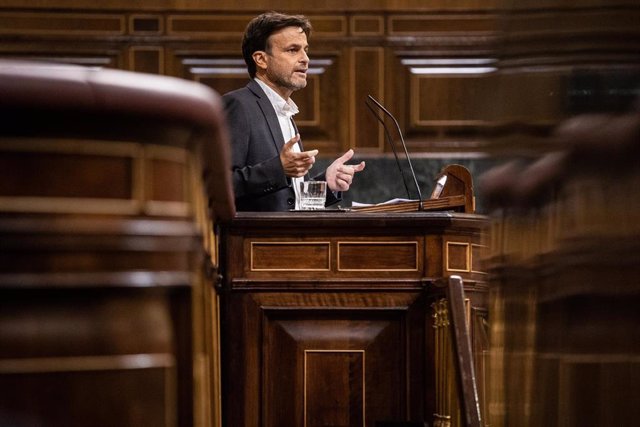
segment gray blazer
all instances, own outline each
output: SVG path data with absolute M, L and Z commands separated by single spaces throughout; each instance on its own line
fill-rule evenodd
M 284 144 L 284 138 L 273 106 L 261 87 L 252 79 L 245 87 L 228 93 L 223 96 L 230 135 L 232 158 L 232 176 L 237 211 L 287 211 L 295 207 L 295 196 L 291 179 L 286 176 L 280 160 L 279 154 Z M 340 194 L 334 195 L 331 191 L 327 191 L 327 206 L 340 201 Z M 324 172 L 311 179 L 318 180 L 325 180 Z

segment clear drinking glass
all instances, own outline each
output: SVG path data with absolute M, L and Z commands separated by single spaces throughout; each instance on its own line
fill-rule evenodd
M 321 210 L 325 208 L 326 190 L 327 185 L 326 181 L 305 181 L 300 183 L 300 210 Z

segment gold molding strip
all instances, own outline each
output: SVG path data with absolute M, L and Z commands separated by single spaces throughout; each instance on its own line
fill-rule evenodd
M 307 357 L 309 353 L 360 353 L 362 356 L 362 413 L 363 427 L 366 426 L 366 354 L 365 350 L 335 349 L 304 349 L 303 376 L 303 409 L 304 427 L 307 427 Z

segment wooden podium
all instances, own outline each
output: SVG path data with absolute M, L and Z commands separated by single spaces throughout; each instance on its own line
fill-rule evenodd
M 325 211 L 321 212 L 261 213 L 240 213 L 231 221 L 222 225 L 220 263 L 223 280 L 221 294 L 223 425 L 230 427 L 377 426 L 400 422 L 428 422 L 431 426 L 437 419 L 459 420 L 444 292 L 447 277 L 459 274 L 465 282 L 467 318 L 471 326 L 476 355 L 486 348 L 484 320 L 487 314 L 485 276 L 478 263 L 482 246 L 481 239 L 485 218 L 479 215 L 451 212 L 368 213 Z

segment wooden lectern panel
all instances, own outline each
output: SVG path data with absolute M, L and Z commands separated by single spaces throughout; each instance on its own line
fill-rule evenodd
M 224 279 L 221 303 L 223 323 L 223 425 L 230 427 L 259 425 L 267 427 L 332 426 L 367 427 L 404 422 L 432 422 L 435 415 L 449 417 L 456 409 L 452 403 L 444 411 L 440 402 L 453 392 L 453 383 L 436 382 L 436 370 L 453 376 L 454 372 L 443 371 L 440 365 L 451 351 L 437 342 L 435 303 L 444 297 L 443 278 L 460 273 L 467 281 L 467 296 L 476 308 L 484 309 L 484 273 L 473 269 L 474 245 L 479 248 L 484 220 L 482 216 L 444 212 L 392 214 L 341 212 L 299 212 L 295 213 L 241 213 L 222 227 L 222 271 Z

